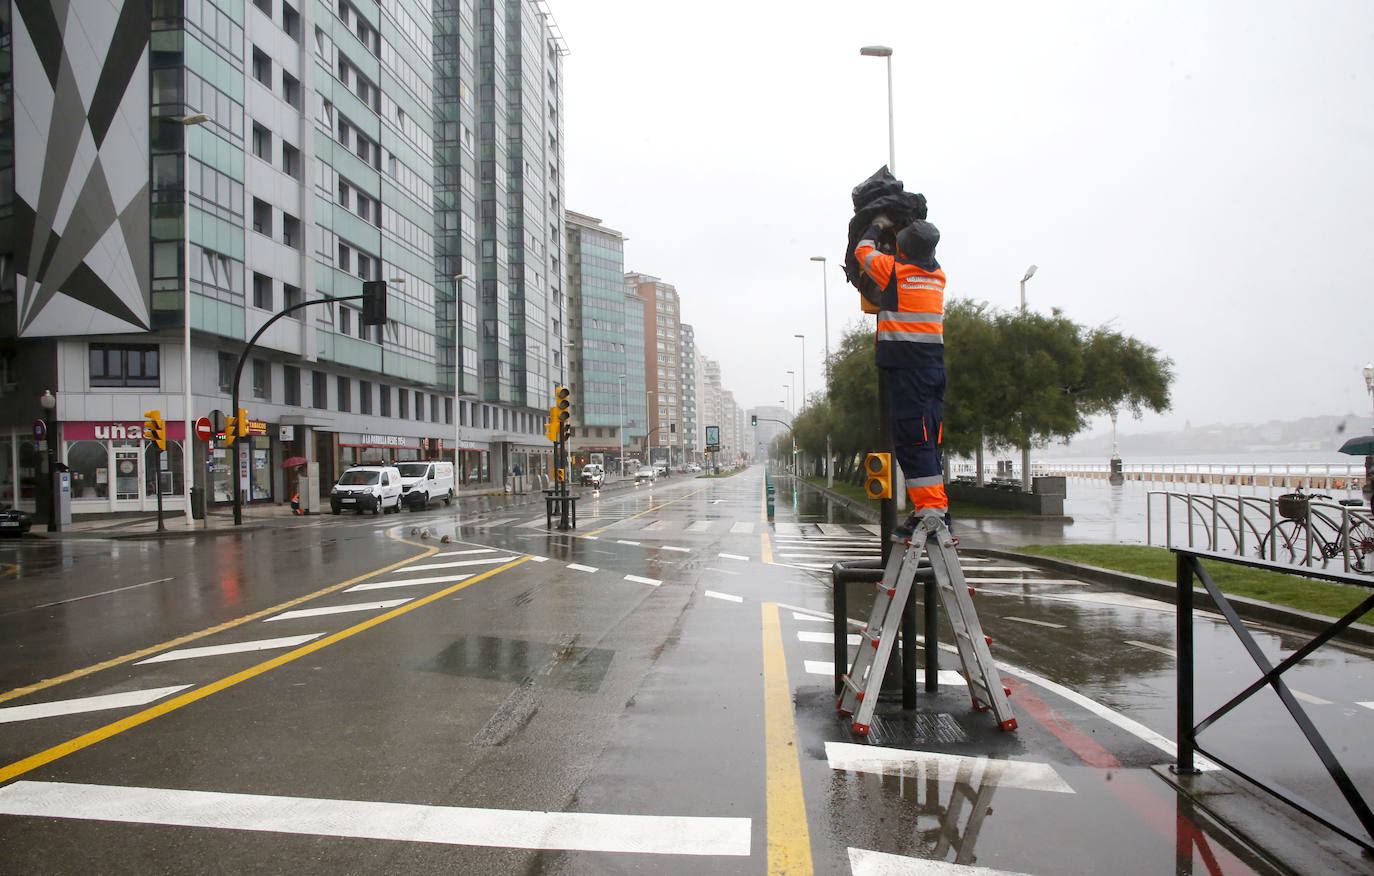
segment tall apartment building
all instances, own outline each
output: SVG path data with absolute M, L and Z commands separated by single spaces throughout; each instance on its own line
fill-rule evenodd
M 231 500 L 230 471 L 240 469 L 247 501 L 285 501 L 295 489 L 288 456 L 317 461 L 325 484 L 351 462 L 451 456 L 461 442 L 460 482 L 492 481 L 511 463 L 542 469 L 548 450 L 541 433 L 562 338 L 561 40 L 538 0 L 327 0 L 205 0 L 81 3 L 37 0 L 0 9 L 13 42 L 2 77 L 14 100 L 5 102 L 0 192 L 14 192 L 0 211 L 0 498 L 24 505 L 40 492 L 40 461 L 28 433 L 44 389 L 56 394 L 56 455 L 71 468 L 74 513 L 150 510 L 160 488 L 171 508 L 180 508 L 186 469 L 214 502 Z M 191 442 L 193 464 L 183 467 L 187 419 L 226 409 L 242 346 L 282 308 L 359 294 L 367 279 L 389 283 L 388 324 L 363 326 L 356 301 L 307 305 L 267 327 L 246 362 L 240 386 L 252 433 L 237 444 Z M 142 439 L 142 412 L 151 407 L 168 417 L 170 445 L 164 461 Z
M 697 379 L 698 369 L 694 327 L 684 322 L 681 326 L 680 347 L 681 401 L 682 414 L 681 437 L 684 453 L 684 462 L 700 462 L 700 450 L 705 444 L 698 440 L 699 421 L 698 383 Z
M 683 427 L 680 311 L 677 289 L 658 278 L 638 273 L 627 273 L 624 280 L 628 289 L 643 302 L 644 316 L 646 395 L 648 399 L 648 417 L 647 444 L 654 462 L 681 463 L 683 450 Z
M 567 380 L 573 389 L 573 436 L 569 444 L 576 466 L 586 462 L 590 453 L 603 453 L 610 471 L 621 471 L 622 450 L 626 457 L 635 446 L 628 427 L 632 421 L 644 423 L 645 374 L 643 304 L 625 292 L 624 243 L 621 233 L 606 227 L 596 218 L 570 211 L 566 212 L 569 363 Z

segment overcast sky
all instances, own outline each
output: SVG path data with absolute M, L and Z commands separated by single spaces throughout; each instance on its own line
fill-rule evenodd
M 949 277 L 947 294 L 1015 309 L 1027 265 L 1040 266 L 1026 290 L 1031 310 L 1059 308 L 1082 325 L 1108 324 L 1158 348 L 1176 363 L 1172 411 L 1120 424 L 1131 432 L 1326 414 L 1372 414 L 1360 367 L 1374 358 L 1374 4 L 1362 0 L 959 3 L 703 0 L 687 5 L 632 0 L 548 0 L 570 50 L 564 75 L 567 207 L 596 217 L 627 236 L 626 266 L 675 284 L 702 353 L 721 361 L 724 381 L 742 407 L 779 403 L 790 370 L 801 370 L 804 333 L 806 390 L 823 388 L 824 318 L 821 265 L 808 257 L 827 255 L 830 347 L 862 317 L 841 269 L 852 187 L 889 160 L 885 60 L 858 55 L 863 45 L 892 46 L 897 176 L 926 195 L 943 239 L 937 254 Z

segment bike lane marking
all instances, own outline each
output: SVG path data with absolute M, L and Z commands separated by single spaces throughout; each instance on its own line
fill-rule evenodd
M 374 627 L 449 596 L 471 585 L 508 570 L 526 561 L 529 557 L 517 557 L 507 564 L 472 577 L 424 597 L 418 598 L 345 629 L 301 646 L 244 670 L 192 690 L 33 755 L 0 768 L 0 782 L 4 782 L 181 708 L 358 634 Z M 332 591 L 343 585 L 335 585 L 324 592 Z

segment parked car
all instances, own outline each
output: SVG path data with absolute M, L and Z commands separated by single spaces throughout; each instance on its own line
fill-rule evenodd
M 669 473 L 669 468 L 666 462 L 661 462 L 659 463 L 655 463 L 654 467 L 655 475 L 667 476 Z
M 454 496 L 454 471 L 452 463 L 440 461 L 400 462 L 396 467 L 400 474 L 402 494 L 406 506 L 413 510 L 424 510 L 431 499 L 440 498 L 447 505 L 451 504 Z
M 656 473 L 654 468 L 646 465 L 637 469 L 634 476 L 636 485 L 646 481 L 652 483 L 656 477 Z
M 600 487 L 604 481 L 605 473 L 604 466 L 597 463 L 589 463 L 583 467 L 580 480 L 582 485 L 596 487 Z
M 329 498 L 332 514 L 338 514 L 345 509 L 359 511 L 369 510 L 374 513 L 399 511 L 402 497 L 401 476 L 399 470 L 393 466 L 368 465 L 352 467 L 344 472 L 330 492 Z
M 5 505 L 0 507 L 0 533 L 21 536 L 29 531 L 31 527 L 31 517 L 25 512 Z

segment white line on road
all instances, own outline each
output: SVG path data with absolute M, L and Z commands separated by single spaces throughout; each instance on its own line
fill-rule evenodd
M 598 568 L 573 563 L 571 564 L 567 564 L 566 568 L 573 570 L 585 572 L 597 572 Z
M 852 876 L 1026 876 L 1021 873 L 977 866 L 952 863 L 943 860 L 916 858 L 849 847 L 848 852 Z
M 1374 710 L 1374 701 L 1360 701 L 1355 704 L 1368 709 Z
M 623 544 L 627 545 L 638 546 L 642 544 L 641 542 L 631 540 L 617 539 L 616 542 L 618 544 Z
M 485 558 L 408 566 L 404 567 L 404 571 L 426 571 L 480 565 L 486 565 L 503 563 L 515 558 L 512 555 L 503 557 Z
M 1004 620 L 1056 629 L 1062 629 L 1066 626 L 1062 624 L 1012 616 L 1004 616 L 1003 619 Z
M 1133 640 L 1125 640 L 1125 643 L 1140 648 L 1167 655 L 1173 657 L 1177 656 L 1176 651 L 1165 647 L 1145 642 Z
M 1332 701 L 1296 690 L 1289 689 L 1294 697 L 1304 702 L 1314 705 L 1331 705 Z
M 752 824 L 749 818 L 632 815 L 507 810 L 94 785 L 21 781 L 0 789 L 0 812 L 13 815 L 152 824 L 491 847 L 689 855 L 750 855 Z
M 51 607 L 129 590 L 174 580 L 173 576 L 147 582 L 131 585 L 72 598 L 38 605 L 34 608 Z
M 797 637 L 800 642 L 816 644 L 833 644 L 833 633 L 829 632 L 803 631 L 797 631 Z M 848 645 L 857 645 L 860 641 L 860 636 L 856 634 L 850 634 L 845 637 Z
M 824 744 L 831 769 L 896 776 L 938 778 L 952 783 L 958 781 L 976 787 L 985 782 L 995 783 L 998 787 L 1071 794 L 1073 790 L 1048 763 L 978 757 L 829 741 Z
M 412 601 L 411 598 L 398 599 L 318 608 L 289 611 L 265 620 L 267 622 L 329 615 L 353 612 L 391 608 Z
M 305 643 L 324 635 L 323 632 L 303 635 L 234 643 L 215 646 L 207 646 L 172 650 L 134 663 L 138 665 L 204 657 L 285 648 Z
M 719 592 L 711 590 L 704 590 L 704 596 L 717 599 L 738 603 L 743 603 L 743 598 L 739 596 Z
M 443 557 L 465 555 L 488 553 L 494 553 L 497 549 L 489 548 L 479 548 L 475 549 L 448 551 L 440 552 L 432 556 L 437 557 Z
M 737 576 L 741 574 L 740 572 L 721 569 L 713 567 L 704 567 L 704 571 L 708 571 L 731 576 Z
M 690 548 L 675 546 L 665 545 L 660 547 L 663 550 L 679 552 L 690 552 Z
M 793 619 L 797 621 L 809 621 L 830 623 L 831 619 L 812 615 L 794 611 L 792 614 Z
M 729 553 L 719 553 L 718 556 L 722 558 L 747 561 L 751 558 L 747 556 Z
M 105 710 L 141 706 L 191 687 L 191 685 L 173 686 L 33 704 L 0 708 L 0 723 L 6 723 Z
M 445 583 L 462 581 L 473 576 L 469 574 L 457 574 L 455 575 L 428 577 L 423 578 L 362 583 L 346 589 L 342 592 L 355 592 L 394 588 L 427 583 Z
M 531 561 L 541 563 L 546 562 L 550 559 L 548 557 L 538 556 L 530 556 Z
M 831 677 L 835 674 L 833 661 L 804 660 L 805 671 L 809 674 Z M 937 670 L 937 683 L 941 685 L 967 687 L 967 681 L 958 671 L 950 670 Z M 924 677 L 924 669 L 919 669 L 918 677 L 923 683 Z
M 700 533 L 709 531 L 713 521 L 707 520 L 700 520 L 692 523 L 687 527 L 686 532 Z
M 661 586 L 661 580 L 626 574 L 623 580 L 655 586 Z

